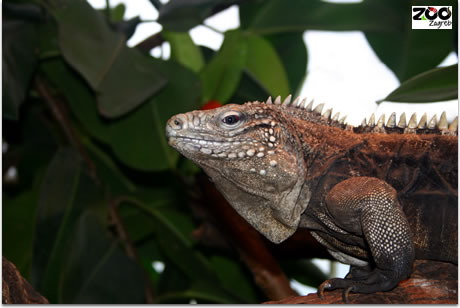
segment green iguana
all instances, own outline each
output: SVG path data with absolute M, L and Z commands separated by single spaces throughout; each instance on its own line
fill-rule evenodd
M 167 121 L 166 132 L 170 145 L 203 168 L 235 210 L 268 239 L 276 243 L 284 241 L 299 228 L 307 228 L 318 241 L 323 244 L 336 259 L 351 266 L 350 271 L 344 279 L 329 279 L 319 287 L 319 295 L 326 289 L 343 289 L 345 300 L 349 292 L 366 293 L 391 290 L 402 280 L 409 276 L 414 259 L 430 259 L 457 263 L 458 216 L 457 207 L 458 144 L 457 137 L 458 116 L 449 125 L 443 112 L 438 123 L 436 114 L 429 122 L 425 113 L 418 123 L 414 113 L 407 124 L 404 112 L 397 123 L 393 112 L 385 125 L 385 114 L 375 123 L 374 115 L 358 127 L 349 126 L 329 109 L 322 114 L 323 103 L 312 110 L 312 104 L 298 98 L 291 103 L 291 95 L 282 104 L 279 96 L 273 103 L 270 97 L 266 102 L 249 102 L 242 105 L 229 104 L 216 109 L 178 114 Z

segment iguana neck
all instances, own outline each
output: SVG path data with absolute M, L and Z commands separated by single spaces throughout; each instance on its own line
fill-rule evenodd
M 308 175 L 310 178 L 316 169 L 322 169 L 328 165 L 332 161 L 338 157 L 345 155 L 352 149 L 361 146 L 363 142 L 362 137 L 348 130 L 336 127 L 294 119 L 293 124 L 302 143 L 304 159 L 306 166 Z

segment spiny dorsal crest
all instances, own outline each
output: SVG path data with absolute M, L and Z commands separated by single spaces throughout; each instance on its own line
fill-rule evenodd
M 426 134 L 457 135 L 458 129 L 458 116 L 450 123 L 448 123 L 445 110 L 441 115 L 439 122 L 436 113 L 429 121 L 425 112 L 418 123 L 416 113 L 412 114 L 407 124 L 405 112 L 401 114 L 398 123 L 396 120 L 396 113 L 392 112 L 385 125 L 385 114 L 382 114 L 376 122 L 375 113 L 371 115 L 368 122 L 365 117 L 358 127 L 352 127 L 345 122 L 346 116 L 344 116 L 339 119 L 340 113 L 338 112 L 333 115 L 332 108 L 328 109 L 324 112 L 323 111 L 325 104 L 322 103 L 313 108 L 313 98 L 307 105 L 307 99 L 298 97 L 291 102 L 293 95 L 288 95 L 282 103 L 280 95 L 273 102 L 271 96 L 265 101 L 266 104 L 280 105 L 285 108 L 298 108 L 306 111 L 313 115 L 319 116 L 323 120 L 330 124 L 344 128 L 351 129 L 357 133 L 367 133 L 371 132 L 382 133 L 409 133 Z

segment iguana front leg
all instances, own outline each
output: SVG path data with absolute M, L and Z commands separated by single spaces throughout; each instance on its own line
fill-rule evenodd
M 358 275 L 349 275 L 344 279 L 331 279 L 323 283 L 319 290 L 320 296 L 324 290 L 330 290 L 340 288 L 345 290 L 345 297 L 349 292 L 364 293 L 370 293 L 391 290 L 402 280 L 408 277 L 411 272 L 411 267 L 415 256 L 414 245 L 409 224 L 396 196 L 396 190 L 380 179 L 367 177 L 354 177 L 337 184 L 328 194 L 326 198 L 326 206 L 334 224 L 352 234 L 363 237 L 364 241 L 371 253 L 373 260 L 369 260 L 373 266 L 371 270 L 363 268 Z M 334 247 L 344 254 L 340 247 Z

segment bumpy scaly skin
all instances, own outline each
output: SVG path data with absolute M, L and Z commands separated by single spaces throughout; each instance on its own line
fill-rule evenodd
M 266 103 L 254 102 L 241 105 L 228 105 L 214 110 L 198 111 L 177 115 L 169 120 L 166 128 L 169 144 L 202 167 L 233 207 L 255 228 L 273 242 L 279 243 L 294 233 L 297 228 L 307 228 L 338 260 L 352 265 L 350 272 L 344 279 L 331 279 L 321 285 L 320 290 L 342 288 L 348 292 L 367 293 L 390 290 L 409 275 L 414 258 L 457 262 L 457 118 L 449 126 L 444 113 L 438 123 L 435 117 L 428 121 L 425 114 L 418 124 L 414 114 L 407 125 L 404 113 L 398 123 L 393 113 L 386 124 L 383 116 L 375 123 L 375 117 L 355 128 L 347 125 L 329 110 L 321 114 L 323 106 L 319 105 L 312 111 L 312 105 L 298 99 L 291 103 L 289 98 L 282 104 L 278 97 L 273 104 L 270 98 Z

